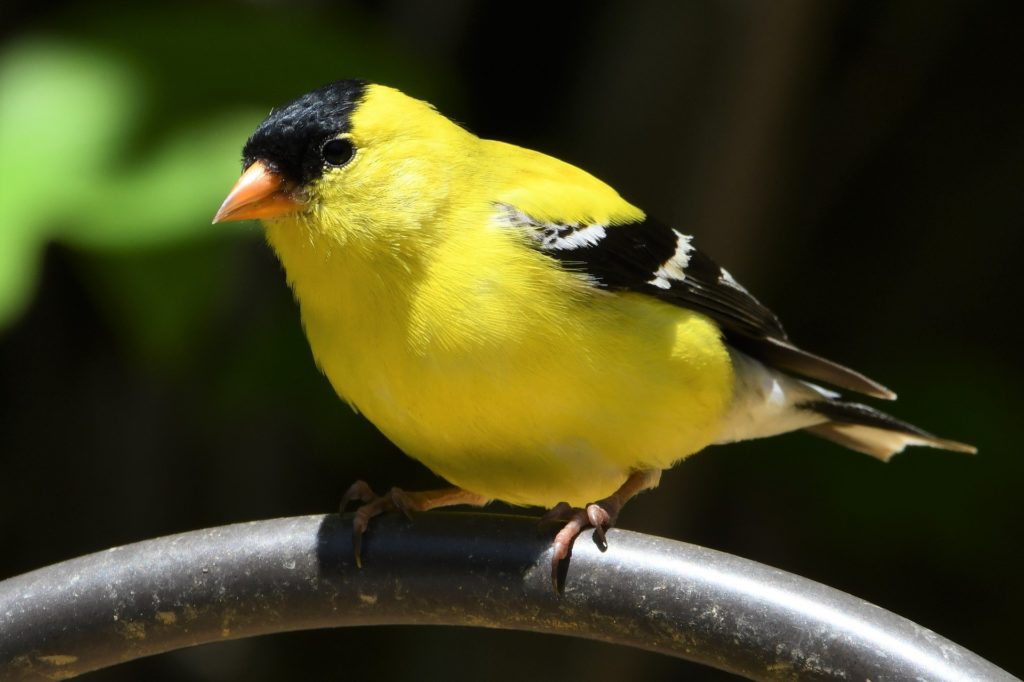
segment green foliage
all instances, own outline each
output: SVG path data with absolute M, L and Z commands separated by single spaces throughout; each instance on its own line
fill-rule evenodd
M 236 226 L 211 227 L 209 220 L 238 173 L 239 152 L 245 139 L 272 104 L 279 103 L 315 85 L 344 76 L 406 74 L 399 82 L 418 72 L 396 47 L 363 28 L 356 17 L 340 23 L 346 30 L 330 30 L 299 10 L 278 15 L 254 8 L 241 18 L 229 8 L 213 6 L 153 9 L 91 6 L 71 9 L 62 20 L 67 27 L 49 35 L 23 39 L 0 51 L 0 296 L 0 329 L 8 326 L 31 299 L 45 246 L 54 241 L 92 254 L 147 250 L 138 263 L 160 260 L 159 268 L 114 265 L 96 270 L 103 306 L 117 314 L 129 338 L 146 346 L 146 354 L 164 355 L 208 314 L 209 298 L 203 295 L 211 270 L 195 250 L 178 248 L 165 258 L 152 252 L 219 233 L 243 234 Z M 303 45 L 303 50 L 267 52 L 261 45 Z
M 238 144 L 259 117 L 255 112 L 216 116 L 199 127 L 171 133 L 143 157 L 126 164 L 121 159 L 135 129 L 134 120 L 144 97 L 136 74 L 96 49 L 34 40 L 7 50 L 0 63 L 0 142 L 0 183 L 5 189 L 0 211 L 0 324 L 9 322 L 27 301 L 38 272 L 40 255 L 46 242 L 56 239 L 73 246 L 104 249 L 161 245 L 196 236 L 209 229 L 208 215 L 237 169 Z

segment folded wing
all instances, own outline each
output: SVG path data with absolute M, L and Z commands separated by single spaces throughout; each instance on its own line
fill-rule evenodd
M 878 398 L 895 399 L 894 392 L 858 372 L 801 349 L 792 344 L 777 317 L 754 297 L 725 270 L 694 246 L 692 237 L 652 219 L 623 224 L 541 221 L 508 204 L 498 204 L 498 219 L 502 224 L 524 230 L 540 251 L 557 260 L 566 268 L 583 274 L 596 286 L 610 290 L 641 292 L 671 304 L 698 311 L 715 320 L 731 345 L 770 366 L 793 374 Z

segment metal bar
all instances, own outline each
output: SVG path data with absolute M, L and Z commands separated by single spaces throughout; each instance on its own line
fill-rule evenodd
M 539 532 L 535 519 L 488 514 L 428 513 L 409 521 L 394 515 L 374 520 L 364 545 L 364 569 L 353 566 L 349 519 L 335 515 L 299 517 L 226 526 L 140 542 L 53 565 L 0 583 L 0 680 L 38 680 L 63 678 L 138 658 L 207 642 L 303 629 L 382 624 L 468 625 L 570 635 L 632 646 L 695 661 L 756 679 L 1013 680 L 1012 676 L 961 647 L 901 617 L 829 587 L 737 557 L 692 545 L 621 530 L 610 531 L 608 552 L 599 552 L 588 532 L 579 539 L 565 575 L 564 594 L 554 594 L 549 576 L 550 532 Z

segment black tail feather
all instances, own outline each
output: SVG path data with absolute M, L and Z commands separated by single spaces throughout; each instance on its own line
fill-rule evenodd
M 731 344 L 770 366 L 775 367 L 800 376 L 834 385 L 840 388 L 887 400 L 893 400 L 897 397 L 894 392 L 863 374 L 822 357 L 797 348 L 787 341 L 774 338 L 763 338 L 759 339 L 741 338 L 734 335 L 729 338 Z

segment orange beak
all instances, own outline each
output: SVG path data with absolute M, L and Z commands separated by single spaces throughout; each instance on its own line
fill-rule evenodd
M 274 218 L 297 212 L 303 208 L 303 204 L 294 194 L 279 175 L 268 169 L 262 161 L 256 161 L 247 168 L 232 189 L 211 222 L 216 223 L 262 218 Z

